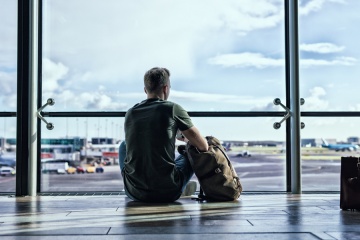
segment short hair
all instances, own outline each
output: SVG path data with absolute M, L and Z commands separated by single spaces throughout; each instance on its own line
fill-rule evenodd
M 154 67 L 146 72 L 144 76 L 144 85 L 147 92 L 151 93 L 155 93 L 159 91 L 163 86 L 167 85 L 169 81 L 170 73 L 168 69 L 164 68 Z

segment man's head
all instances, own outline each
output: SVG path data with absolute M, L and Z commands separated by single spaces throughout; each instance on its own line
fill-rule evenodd
M 168 69 L 164 68 L 155 67 L 147 71 L 144 76 L 144 89 L 148 96 L 148 98 L 158 97 L 167 100 L 168 97 L 170 92 L 170 73 Z

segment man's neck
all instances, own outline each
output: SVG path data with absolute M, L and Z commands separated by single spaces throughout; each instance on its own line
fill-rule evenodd
M 147 94 L 147 99 L 148 99 L 158 98 L 164 100 L 164 97 L 162 93 L 162 95 L 154 94 Z

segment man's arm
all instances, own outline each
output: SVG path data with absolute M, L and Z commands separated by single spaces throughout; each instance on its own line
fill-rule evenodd
M 203 137 L 201 135 L 198 129 L 194 126 L 184 131 L 182 131 L 183 134 L 193 146 L 195 146 L 198 150 L 203 151 L 207 151 L 209 146 L 207 140 Z

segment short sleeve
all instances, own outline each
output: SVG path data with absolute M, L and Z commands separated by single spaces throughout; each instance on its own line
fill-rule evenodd
M 184 131 L 194 126 L 192 122 L 190 117 L 185 109 L 184 109 L 179 105 L 175 103 L 173 109 L 174 118 L 177 124 L 178 124 L 178 128 L 182 131 Z

